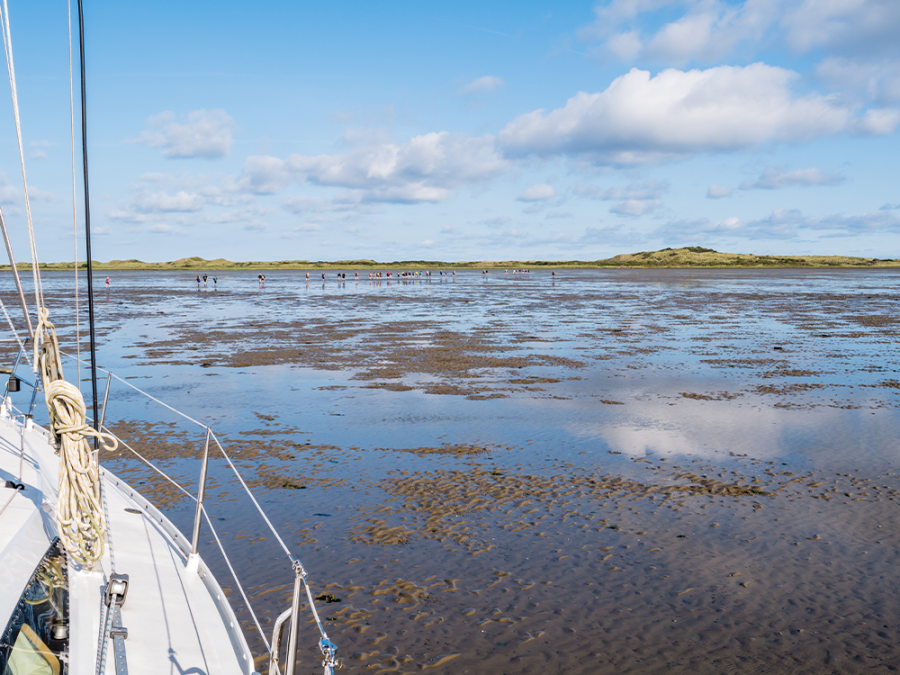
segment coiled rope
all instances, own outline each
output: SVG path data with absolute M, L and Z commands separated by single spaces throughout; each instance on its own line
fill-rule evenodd
M 89 565 L 100 559 L 104 552 L 105 522 L 97 458 L 89 444 L 88 438 L 97 438 L 102 449 L 112 452 L 118 448 L 117 440 L 109 434 L 98 432 L 86 424 L 86 408 L 83 397 L 78 388 L 64 380 L 56 332 L 46 308 L 40 307 L 38 311 L 39 321 L 35 333 L 34 356 L 43 382 L 51 429 L 59 445 L 59 492 L 56 512 L 60 538 L 68 553 L 81 564 Z

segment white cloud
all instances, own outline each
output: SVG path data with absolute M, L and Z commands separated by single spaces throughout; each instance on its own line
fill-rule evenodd
M 881 53 L 898 51 L 897 35 L 900 31 L 900 5 L 894 0 L 794 0 L 788 6 L 781 23 L 786 32 L 786 40 L 789 46 L 801 53 L 820 48 L 858 53 Z
M 828 87 L 842 92 L 846 95 L 873 102 L 877 105 L 891 105 L 900 101 L 900 64 L 897 60 L 853 58 L 831 56 L 824 59 L 815 66 L 815 77 Z
M 612 36 L 606 43 L 606 48 L 622 61 L 629 62 L 637 58 L 640 54 L 643 47 L 643 43 L 637 30 L 633 30 Z
M 143 192 L 136 195 L 132 202 L 132 208 L 141 213 L 176 212 L 195 212 L 201 210 L 206 202 L 200 195 L 180 191 L 172 196 L 164 192 L 152 193 Z
M 651 213 L 662 205 L 662 200 L 624 200 L 619 202 L 610 208 L 610 212 L 619 215 L 637 217 Z
M 900 49 L 896 36 L 900 31 L 900 4 L 893 0 L 613 0 L 596 4 L 594 22 L 578 31 L 577 36 L 583 41 L 595 44 L 594 51 L 601 56 L 612 56 L 627 62 L 642 61 L 681 65 L 692 61 L 709 63 L 721 60 L 737 53 L 753 54 L 763 49 L 784 49 L 803 54 L 817 49 L 845 53 L 875 55 L 897 54 Z
M 649 72 L 635 69 L 613 81 L 605 91 L 593 94 L 582 92 L 569 99 L 565 106 L 549 112 L 539 110 L 519 116 L 501 130 L 497 140 L 508 156 L 549 156 L 563 154 L 584 157 L 598 164 L 619 165 L 641 164 L 706 152 L 727 152 L 756 147 L 772 142 L 804 141 L 846 130 L 851 119 L 851 109 L 817 93 L 797 96 L 789 88 L 799 77 L 791 71 L 758 63 L 743 67 L 720 66 L 703 70 L 681 71 L 669 68 L 652 78 Z
M 490 227 L 499 227 L 509 223 L 513 220 L 507 216 L 498 216 L 491 218 L 482 220 L 477 223 L 478 224 L 486 225 Z
M 164 223 L 158 223 L 150 226 L 148 229 L 151 233 L 162 234 L 181 234 L 180 229 L 171 225 Z
M 738 3 L 721 0 L 616 0 L 595 6 L 596 21 L 578 31 L 578 37 L 586 42 L 600 41 L 598 50 L 600 54 L 610 54 L 624 61 L 646 60 L 679 65 L 695 60 L 705 62 L 720 60 L 745 43 L 759 43 L 776 20 L 782 3 L 777 0 L 748 0 Z M 659 26 L 655 31 L 641 33 L 646 26 Z
M 39 202 L 52 202 L 56 200 L 56 196 L 51 192 L 43 190 L 31 185 L 28 191 L 30 201 Z
M 15 204 L 20 198 L 20 192 L 15 186 L 11 184 L 6 174 L 0 171 L 0 204 Z
M 29 143 L 29 152 L 28 156 L 30 159 L 37 160 L 45 159 L 49 156 L 45 150 L 55 144 L 48 141 L 34 141 Z
M 557 194 L 552 185 L 546 184 L 534 184 L 517 197 L 517 200 L 525 202 L 530 202 L 541 201 L 554 198 Z
M 195 158 L 213 159 L 227 156 L 233 141 L 234 121 L 224 110 L 203 110 L 189 112 L 184 123 L 177 122 L 175 113 L 168 111 L 149 117 L 147 123 L 149 128 L 143 131 L 133 142 L 161 148 L 163 156 L 176 159 Z
M 865 135 L 889 135 L 894 133 L 900 123 L 900 109 L 870 109 L 866 111 L 862 118 L 858 120 L 855 129 L 858 133 Z
M 610 208 L 610 212 L 618 215 L 635 217 L 649 214 L 660 208 L 664 204 L 660 198 L 669 188 L 669 184 L 664 181 L 649 180 L 639 183 L 632 183 L 625 187 L 615 186 L 604 189 L 594 185 L 576 185 L 574 192 L 577 196 L 598 200 L 611 201 L 618 201 Z
M 768 239 L 790 239 L 814 232 L 832 236 L 858 236 L 862 234 L 891 232 L 900 234 L 900 217 L 889 211 L 881 210 L 858 215 L 832 214 L 824 216 L 806 216 L 799 209 L 777 208 L 765 217 L 754 220 L 744 220 L 735 216 L 713 223 L 704 218 L 699 219 L 670 221 L 654 234 L 669 240 L 695 240 L 698 236 L 723 235 L 753 240 Z
M 305 223 L 283 231 L 280 236 L 282 239 L 293 239 L 307 236 L 312 233 L 318 232 L 321 230 L 321 226 L 313 223 Z
M 456 96 L 468 96 L 489 93 L 498 88 L 505 86 L 505 82 L 501 78 L 492 76 L 483 76 L 469 83 L 457 91 Z
M 706 198 L 715 199 L 726 198 L 731 196 L 733 191 L 731 188 L 721 186 L 713 184 L 708 187 Z
M 273 194 L 285 188 L 291 181 L 304 182 L 327 187 L 341 187 L 356 191 L 355 199 L 362 202 L 413 203 L 445 201 L 454 189 L 465 184 L 478 184 L 497 175 L 509 167 L 510 163 L 499 155 L 492 136 L 475 137 L 447 132 L 434 132 L 414 137 L 405 143 L 397 144 L 361 137 L 345 137 L 350 143 L 357 142 L 346 153 L 312 156 L 293 154 L 284 159 L 268 156 L 251 156 L 245 162 L 241 182 L 245 189 L 258 194 Z
M 802 186 L 830 186 L 842 183 L 845 177 L 835 174 L 826 172 L 816 168 L 803 169 L 791 171 L 785 171 L 775 167 L 767 167 L 757 180 L 743 182 L 740 187 L 742 190 L 761 189 L 766 189 L 770 190 Z
M 659 199 L 670 187 L 668 182 L 651 180 L 636 183 L 632 183 L 624 187 L 618 186 L 603 189 L 591 184 L 586 186 L 580 184 L 576 185 L 574 192 L 577 196 L 599 200 L 621 200 L 625 199 L 638 200 Z

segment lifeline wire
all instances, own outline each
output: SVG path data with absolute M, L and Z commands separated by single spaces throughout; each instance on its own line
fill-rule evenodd
M 271 647 L 265 635 L 242 586 L 218 536 L 206 511 L 202 506 L 201 509 L 205 519 L 214 537 L 239 590 L 259 632 L 268 652 L 271 653 Z
M 104 425 L 102 429 L 108 435 L 117 439 L 118 443 L 133 453 L 133 454 L 168 481 L 189 498 L 196 502 L 198 498 L 187 491 L 187 490 L 141 455 L 123 440 L 114 434 Z
M 210 433 L 212 437 L 219 449 L 260 514 L 292 563 L 297 562 L 276 530 L 264 512 L 232 462 L 214 433 Z

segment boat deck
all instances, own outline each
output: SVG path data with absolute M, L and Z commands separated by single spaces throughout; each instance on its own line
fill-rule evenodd
M 129 588 L 121 612 L 123 626 L 129 630 L 125 646 L 129 674 L 249 674 L 254 672 L 253 661 L 237 621 L 220 587 L 201 559 L 196 570 L 186 566 L 190 543 L 155 507 L 113 474 L 101 469 L 108 508 L 116 572 L 129 575 Z M 0 419 L 0 480 L 18 478 L 20 453 L 24 446 L 23 489 L 0 516 L 0 567 L 4 572 L 0 593 L 0 624 L 6 625 L 24 588 L 57 532 L 54 516 L 58 461 L 42 428 L 24 429 L 16 420 Z M 95 671 L 103 592 L 106 580 L 113 570 L 108 546 L 100 571 L 84 572 L 69 564 L 69 674 L 93 675 Z M 112 643 L 107 648 L 106 674 L 115 674 Z M 13 491 L 5 488 L 0 493 L 0 508 Z

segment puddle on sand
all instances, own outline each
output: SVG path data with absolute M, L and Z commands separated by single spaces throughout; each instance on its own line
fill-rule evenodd
M 196 292 L 192 274 L 116 273 L 108 304 L 101 294 L 101 363 L 215 429 L 281 532 L 308 569 L 329 631 L 347 668 L 365 672 L 506 673 L 887 672 L 896 660 L 898 596 L 892 589 L 900 488 L 895 460 L 900 361 L 895 344 L 899 273 L 893 271 L 601 270 L 511 277 L 458 271 L 455 281 L 305 284 L 302 273 L 269 273 L 268 288 L 258 289 L 254 273 L 222 273 L 218 292 Z M 219 459 L 210 473 L 209 509 L 267 631 L 290 596 L 290 569 Z M 107 419 L 189 488 L 195 485 L 202 435 L 115 385 Z M 191 529 L 190 502 L 126 456 L 105 458 L 111 469 L 160 500 L 183 532 Z M 67 277 L 48 275 L 51 304 L 65 301 Z M 312 631 L 304 635 L 304 669 L 318 669 Z M 209 539 L 204 547 L 223 584 L 230 580 Z M 68 335 L 69 317 L 58 316 L 61 333 Z

